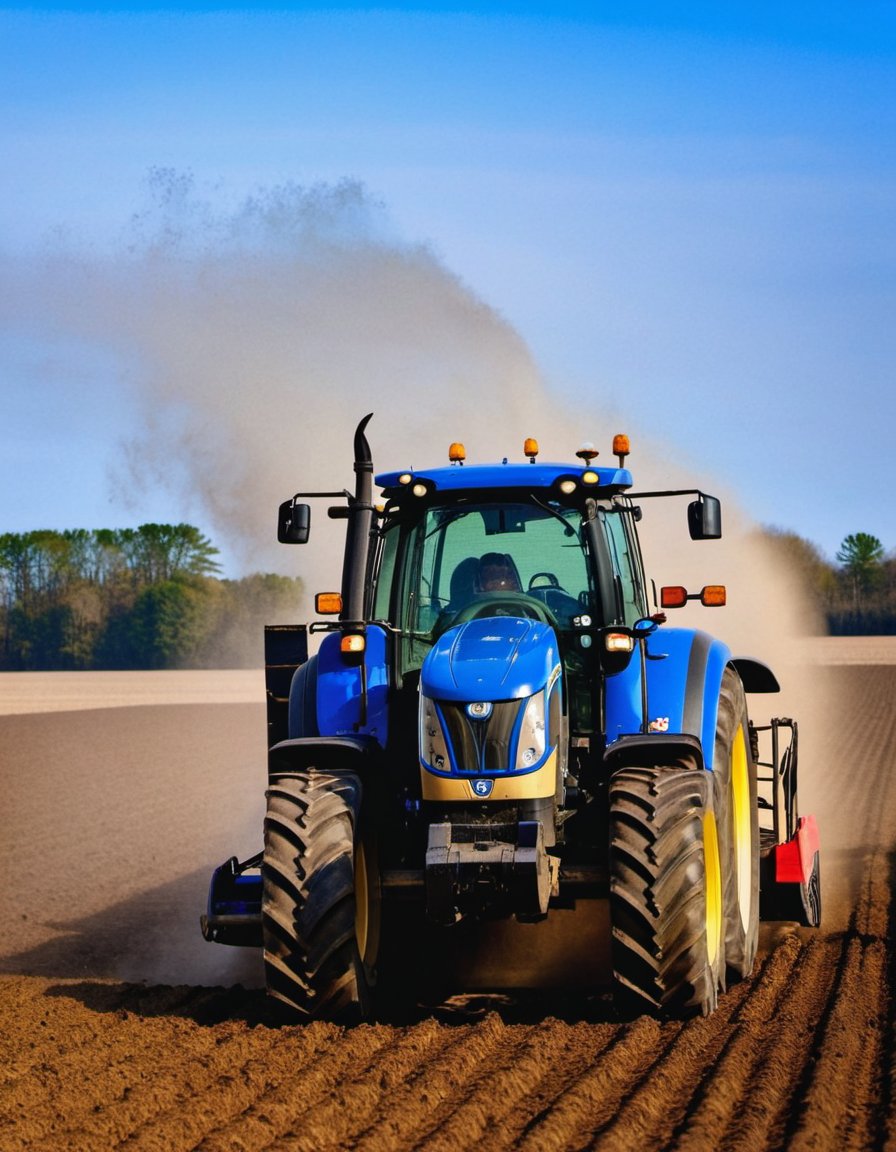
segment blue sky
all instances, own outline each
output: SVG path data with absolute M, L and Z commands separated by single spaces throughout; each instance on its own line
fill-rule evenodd
M 230 353 L 217 364 L 218 404 L 192 393 L 191 365 L 213 363 L 234 325 L 207 307 L 253 266 L 265 309 L 241 309 L 259 372 L 281 373 L 298 315 L 318 347 L 286 391 L 263 394 L 268 422 L 314 410 L 314 434 L 301 439 L 306 466 L 324 475 L 328 461 L 315 455 L 321 387 L 330 355 L 334 393 L 353 416 L 388 390 L 388 373 L 412 405 L 383 404 L 411 443 L 429 441 L 420 412 L 433 413 L 454 388 L 457 412 L 447 439 L 474 435 L 490 364 L 511 365 L 495 392 L 509 411 L 527 390 L 532 433 L 547 439 L 551 414 L 598 441 L 621 429 L 734 497 L 756 522 L 799 532 L 832 556 L 845 534 L 867 530 L 895 550 L 896 368 L 896 5 L 888 4 L 665 5 L 508 3 L 496 4 L 269 6 L 224 11 L 220 5 L 37 5 L 0 8 L 0 372 L 5 417 L 0 423 L 0 531 L 191 519 L 225 545 L 224 481 L 201 456 L 233 457 L 245 432 L 247 474 L 267 468 L 264 433 L 239 422 L 218 437 L 208 417 L 244 405 L 252 386 Z M 289 237 L 331 237 L 300 259 L 302 291 L 278 323 L 276 277 L 284 274 L 272 224 L 277 201 L 290 212 Z M 424 278 L 403 280 L 406 318 L 375 311 L 391 255 Z M 254 205 L 264 205 L 265 239 L 233 246 Z M 452 339 L 456 363 L 439 341 L 464 314 L 471 322 Z M 369 284 L 363 311 L 336 284 Z M 376 447 L 378 466 L 397 466 L 384 430 Z M 343 461 L 326 482 L 345 483 Z M 365 282 L 375 250 L 380 271 Z M 177 298 L 181 327 L 166 310 Z

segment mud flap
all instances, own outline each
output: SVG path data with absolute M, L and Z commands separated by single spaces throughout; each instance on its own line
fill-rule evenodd
M 427 915 L 436 924 L 451 925 L 468 913 L 486 912 L 490 915 L 515 915 L 518 920 L 526 922 L 539 921 L 547 916 L 549 900 L 558 893 L 559 862 L 545 851 L 543 824 L 539 821 L 522 821 L 515 828 L 517 841 L 485 838 L 495 833 L 496 829 L 479 825 L 433 824 L 429 829 L 425 876 Z

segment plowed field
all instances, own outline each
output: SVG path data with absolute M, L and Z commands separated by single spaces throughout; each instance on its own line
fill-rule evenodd
M 751 978 L 729 990 L 713 1017 L 686 1022 L 616 1021 L 604 995 L 552 992 L 461 996 L 348 1030 L 330 1024 L 278 1027 L 267 1017 L 256 954 L 204 944 L 197 930 L 210 868 L 232 853 L 247 855 L 259 844 L 263 780 L 263 707 L 251 704 L 120 707 L 0 717 L 4 792 L 0 838 L 0 1148 L 7 1149 L 496 1149 L 870 1149 L 894 1147 L 893 863 L 896 846 L 896 665 L 843 663 L 812 668 L 808 686 L 801 729 L 801 807 L 818 813 L 822 839 L 823 927 L 816 933 L 783 924 L 763 926 L 761 954 Z

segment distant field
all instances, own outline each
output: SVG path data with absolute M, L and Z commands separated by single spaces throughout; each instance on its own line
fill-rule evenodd
M 6 715 L 146 705 L 232 703 L 260 703 L 264 701 L 264 672 L 260 669 L 222 670 L 0 673 L 0 715 Z
M 0 673 L 0 715 L 147 705 L 228 703 L 258 703 L 264 701 L 264 674 L 262 669 L 216 670 L 93 672 Z M 796 641 L 799 661 L 811 665 L 869 665 L 896 664 L 896 636 L 879 637 L 814 637 Z
M 800 654 L 808 663 L 824 665 L 868 665 L 896 663 L 896 636 L 841 636 L 805 638 L 796 642 Z

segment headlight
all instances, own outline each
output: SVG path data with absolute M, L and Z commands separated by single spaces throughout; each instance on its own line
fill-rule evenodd
M 450 768 L 446 741 L 435 702 L 428 697 L 420 695 L 419 727 L 419 747 L 422 760 L 428 767 L 440 772 L 447 772 Z
M 544 692 L 539 692 L 529 698 L 525 708 L 520 730 L 516 756 L 515 769 L 518 770 L 530 768 L 538 764 L 544 756 L 545 748 L 545 721 Z

